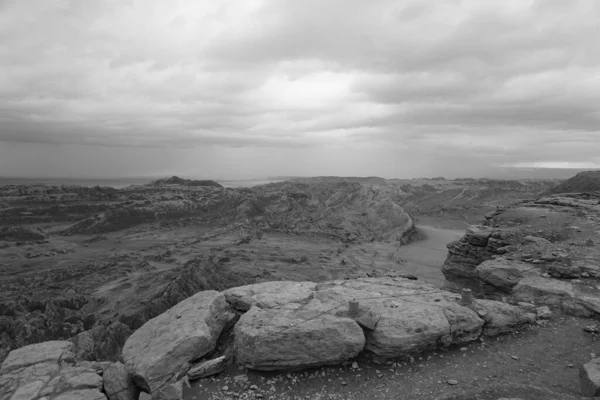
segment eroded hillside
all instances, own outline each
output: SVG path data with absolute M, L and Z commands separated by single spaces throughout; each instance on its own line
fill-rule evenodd
M 0 280 L 3 288 L 0 301 L 0 347 L 6 353 L 9 349 L 40 341 L 76 337 L 76 343 L 95 343 L 84 357 L 98 359 L 114 357 L 132 330 L 184 298 L 200 290 L 213 289 L 221 290 L 242 284 L 279 280 L 322 280 L 368 277 L 393 276 L 419 277 L 419 262 L 407 260 L 401 246 L 420 237 L 413 218 L 438 217 L 468 221 L 513 200 L 531 197 L 553 185 L 548 181 L 516 182 L 477 180 L 386 180 L 379 178 L 315 178 L 270 184 L 251 188 L 224 188 L 214 182 L 184 180 L 174 177 L 122 189 L 71 186 L 13 185 L 0 187 Z

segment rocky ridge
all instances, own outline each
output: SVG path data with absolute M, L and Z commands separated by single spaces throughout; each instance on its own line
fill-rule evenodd
M 205 356 L 212 357 L 218 340 L 228 325 L 235 324 L 232 361 L 255 370 L 281 370 L 340 364 L 365 352 L 381 359 L 405 359 L 424 350 L 469 343 L 483 335 L 494 336 L 536 321 L 536 310 L 492 301 L 476 301 L 470 304 L 461 304 L 458 296 L 431 286 L 400 278 L 392 279 L 372 279 L 321 282 L 268 282 L 229 289 L 223 292 L 201 291 L 148 321 L 128 338 L 123 348 L 122 355 L 129 378 L 140 390 L 155 394 L 165 391 L 175 391 L 188 371 Z M 86 395 L 100 396 L 106 386 L 91 367 L 99 365 L 83 361 L 77 355 L 77 346 L 71 341 L 55 341 L 27 346 L 11 352 L 2 365 L 1 391 L 9 397 L 19 393 L 32 400 L 48 394 L 87 390 Z M 345 307 L 355 299 L 360 301 L 358 313 L 349 312 Z M 243 314 L 237 321 L 236 314 Z
M 549 195 L 501 209 L 487 215 L 484 225 L 470 227 L 463 238 L 448 245 L 449 254 L 442 271 L 449 282 L 448 287 L 469 287 L 483 296 L 498 298 L 505 296 L 518 301 L 525 301 L 560 307 L 564 312 L 591 317 L 599 311 L 600 297 L 600 252 L 597 245 L 600 241 L 598 226 L 600 219 L 600 193 L 578 193 Z
M 595 171 L 585 171 L 578 173 L 573 177 L 563 182 L 548 192 L 549 194 L 564 193 L 576 193 L 600 191 L 600 170 Z

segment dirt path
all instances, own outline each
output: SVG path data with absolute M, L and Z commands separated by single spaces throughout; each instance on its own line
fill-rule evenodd
M 424 354 L 410 362 L 382 366 L 366 360 L 358 360 L 354 369 L 352 364 L 291 373 L 263 373 L 239 370 L 236 366 L 215 378 L 193 382 L 192 387 L 185 390 L 184 399 L 204 400 L 257 398 L 268 399 L 347 399 L 432 400 L 443 395 L 458 394 L 500 384 L 533 385 L 557 393 L 557 399 L 562 396 L 579 394 L 578 367 L 592 358 L 591 353 L 600 354 L 600 342 L 595 341 L 596 337 L 583 331 L 583 327 L 596 322 L 588 319 L 565 317 L 551 321 L 542 326 L 535 325 L 517 333 L 470 344 L 464 347 Z M 477 397 L 482 400 L 495 400 L 499 397 L 519 397 L 523 389 L 516 388 Z

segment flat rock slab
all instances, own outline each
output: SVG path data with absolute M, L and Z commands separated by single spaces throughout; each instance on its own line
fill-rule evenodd
M 103 387 L 103 380 L 96 369 L 89 367 L 79 367 L 74 365 L 75 360 L 72 352 L 73 343 L 66 341 L 49 341 L 23 347 L 12 351 L 8 356 L 0 368 L 0 399 L 31 400 L 41 398 L 64 399 L 107 399 L 101 391 Z
M 461 344 L 474 340 L 480 336 L 484 322 L 474 311 L 457 303 L 458 296 L 431 286 L 400 278 L 369 278 L 364 279 L 325 282 L 317 284 L 311 294 L 303 293 L 299 302 L 283 304 L 276 298 L 281 293 L 288 293 L 298 287 L 298 282 L 277 282 L 278 291 L 270 291 L 261 284 L 237 288 L 238 293 L 243 293 L 250 299 L 244 300 L 249 304 L 257 304 L 235 325 L 237 358 L 251 369 L 275 369 L 298 368 L 337 363 L 353 357 L 364 348 L 383 358 L 396 358 L 441 345 Z M 348 310 L 348 303 L 354 300 L 359 301 L 360 315 L 369 315 L 369 324 L 362 324 L 365 329 L 364 333 L 355 320 L 339 310 Z M 254 300 L 251 293 L 260 294 L 260 301 Z M 268 293 L 275 297 L 269 299 Z
M 0 374 L 3 374 L 37 364 L 49 362 L 58 363 L 62 360 L 73 359 L 72 351 L 73 347 L 73 343 L 66 341 L 49 341 L 30 345 L 11 351 L 0 367 Z
M 291 304 L 302 304 L 309 300 L 312 296 L 318 284 L 311 282 L 288 282 L 274 281 L 272 282 L 265 282 L 260 284 L 243 286 L 229 289 L 223 292 L 230 305 L 234 308 L 243 311 L 248 311 L 253 305 L 265 309 L 284 307 Z
M 219 336 L 223 328 L 231 317 L 230 307 L 227 303 L 223 294 L 215 291 L 202 291 L 184 300 L 162 314 L 148 321 L 128 338 L 123 349 L 122 355 L 128 370 L 139 388 L 151 394 L 160 389 L 168 383 L 173 383 L 185 374 L 189 368 L 189 362 L 198 359 L 214 349 Z

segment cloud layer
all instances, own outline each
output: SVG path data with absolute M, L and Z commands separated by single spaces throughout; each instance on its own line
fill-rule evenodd
M 343 152 L 367 156 L 365 174 L 392 173 L 394 157 L 411 159 L 411 165 L 430 165 L 422 172 L 444 170 L 446 163 L 471 163 L 471 168 L 530 163 L 599 163 L 600 128 L 600 4 L 594 0 L 508 0 L 500 2 L 473 0 L 436 1 L 290 0 L 201 1 L 187 0 L 45 0 L 6 0 L 0 3 L 0 147 L 9 142 L 80 146 L 100 152 L 99 147 L 167 149 L 172 158 L 180 150 L 209 147 L 223 154 L 266 154 L 276 148 L 298 162 L 307 157 L 328 159 L 319 170 L 297 168 L 296 174 L 345 171 L 331 160 L 349 166 L 352 160 L 344 161 Z M 280 167 L 264 164 L 260 174 Z

